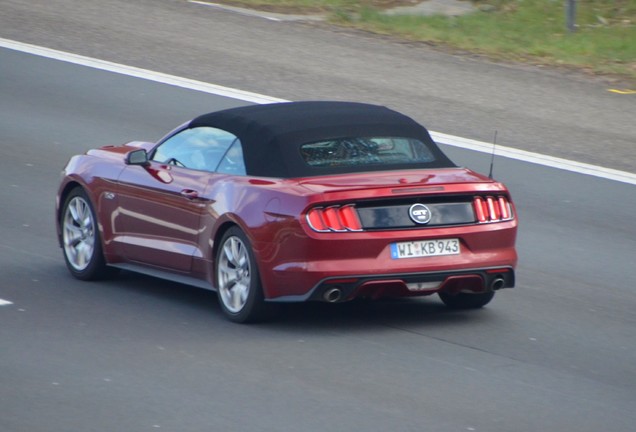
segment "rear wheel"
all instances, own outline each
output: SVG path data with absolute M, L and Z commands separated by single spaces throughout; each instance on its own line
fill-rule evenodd
M 74 277 L 83 280 L 94 280 L 105 276 L 109 273 L 104 259 L 95 212 L 85 191 L 79 187 L 72 190 L 67 197 L 63 207 L 60 221 L 62 234 L 62 243 L 65 261 L 69 270 Z
M 495 294 L 493 290 L 489 292 L 481 293 L 461 293 L 455 294 L 443 293 L 439 293 L 439 296 L 446 306 L 452 309 L 477 309 L 482 307 L 489 303 L 493 298 Z
M 265 302 L 259 273 L 255 261 L 251 245 L 246 235 L 237 227 L 232 227 L 222 236 L 216 256 L 216 282 L 221 307 L 226 316 L 232 321 L 240 323 L 253 322 L 264 318 L 267 310 Z

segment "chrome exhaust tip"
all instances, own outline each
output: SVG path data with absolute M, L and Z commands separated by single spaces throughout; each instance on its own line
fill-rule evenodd
M 340 288 L 333 288 L 326 290 L 323 295 L 323 298 L 326 302 L 333 303 L 340 301 L 342 297 L 342 292 Z
M 491 285 L 491 289 L 496 291 L 497 290 L 502 289 L 505 285 L 505 281 L 503 277 L 498 275 L 492 282 Z

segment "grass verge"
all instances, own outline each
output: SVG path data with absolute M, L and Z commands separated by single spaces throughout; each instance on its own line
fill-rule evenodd
M 636 0 L 576 0 L 576 32 L 569 32 L 566 28 L 566 0 L 474 0 L 473 4 L 480 9 L 476 12 L 458 17 L 440 16 L 388 15 L 383 12 L 388 8 L 396 6 L 412 5 L 418 1 L 400 0 L 223 0 L 218 2 L 285 13 L 326 13 L 332 23 L 414 41 L 421 41 L 485 55 L 495 59 L 578 68 L 591 73 L 617 75 L 636 82 Z

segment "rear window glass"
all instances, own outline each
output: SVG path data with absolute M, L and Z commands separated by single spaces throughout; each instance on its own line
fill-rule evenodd
M 378 165 L 387 165 L 411 163 L 431 163 L 436 159 L 426 144 L 414 138 L 390 137 L 355 137 L 353 138 L 342 138 L 305 144 L 300 147 L 302 157 L 309 166 L 316 167 L 324 167 Z

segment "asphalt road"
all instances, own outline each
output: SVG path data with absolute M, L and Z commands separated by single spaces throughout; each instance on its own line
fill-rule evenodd
M 488 142 L 498 130 L 499 144 L 636 173 L 636 94 L 622 95 L 607 92 L 611 88 L 623 88 L 624 84 L 589 78 L 576 73 L 515 65 L 490 63 L 470 55 L 449 55 L 424 44 L 413 44 L 327 26 L 319 23 L 279 22 L 239 14 L 178 0 L 0 0 L 0 37 L 111 61 L 292 100 L 311 99 L 357 100 L 384 104 L 413 116 L 435 131 Z
M 226 322 L 212 293 L 125 272 L 110 282 L 84 283 L 70 278 L 54 238 L 53 201 L 60 170 L 70 155 L 95 146 L 135 139 L 154 140 L 179 123 L 203 111 L 243 104 L 237 101 L 0 49 L 0 298 L 13 303 L 0 307 L 0 430 L 4 432 L 135 431 L 153 430 L 186 431 L 510 431 L 628 431 L 636 424 L 636 333 L 636 275 L 633 269 L 636 246 L 636 186 L 498 158 L 494 176 L 510 185 L 520 216 L 518 287 L 498 294 L 492 304 L 479 312 L 450 312 L 436 298 L 342 305 L 288 305 L 277 320 L 263 325 L 242 326 Z M 453 160 L 484 172 L 488 168 L 488 156 L 448 147 Z

